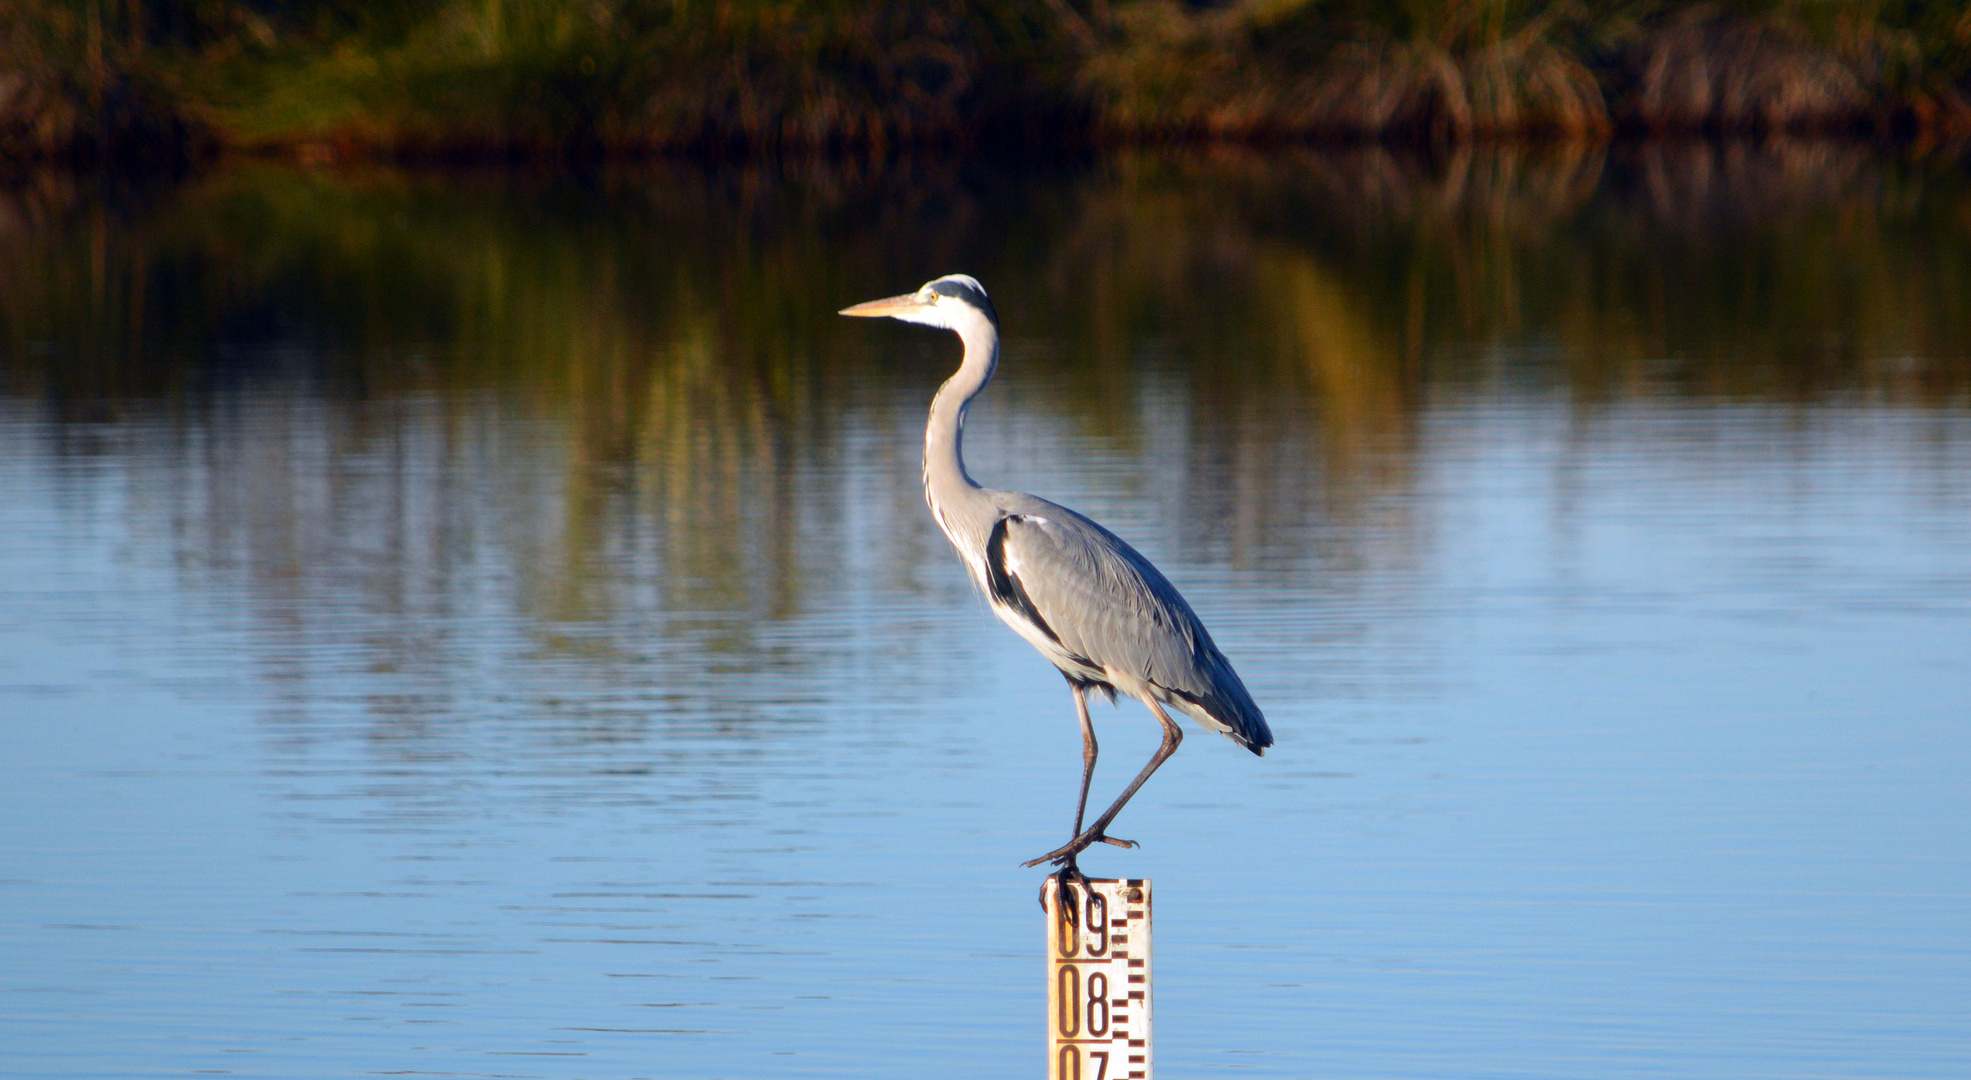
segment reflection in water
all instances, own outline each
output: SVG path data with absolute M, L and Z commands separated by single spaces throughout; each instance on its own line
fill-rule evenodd
M 291 1075 L 406 1069 L 546 1075 L 921 1075 L 956 1049 L 994 1076 L 1037 1063 L 1030 879 L 1008 872 L 1067 812 L 1080 742 L 1057 682 L 977 612 L 920 502 L 922 410 L 956 358 L 946 339 L 837 320 L 838 307 L 960 269 L 987 282 L 1008 333 L 1005 365 L 968 429 L 967 458 L 982 481 L 1061 498 L 1138 543 L 1197 603 L 1282 735 L 1264 764 L 1203 744 L 1161 773 L 1132 864 L 1159 877 L 1162 1058 L 1175 1070 L 1241 1067 L 1272 1075 L 1944 1074 L 1964 1059 L 1961 794 L 1965 555 L 1971 188 L 1953 163 L 1888 161 L 1850 144 L 1779 142 L 1395 153 L 1379 149 L 1131 155 L 1017 174 L 920 161 L 873 174 L 825 165 L 560 176 L 311 171 L 247 163 L 173 190 L 109 189 L 45 174 L 0 195 L 0 604 L 10 611 L 0 689 L 16 746 L 0 784 L 0 934 L 0 1038 L 26 1074 L 218 1067 L 247 1052 Z M 1102 716 L 1105 758 L 1142 760 L 1154 725 Z
M 916 387 L 935 378 L 935 363 L 882 368 L 827 315 L 858 282 L 893 283 L 907 267 L 970 266 L 1007 298 L 1012 333 L 1047 339 L 1015 368 L 1065 416 L 1123 447 L 1146 445 L 1139 402 L 1145 383 L 1181 368 L 1200 422 L 1277 432 L 1269 410 L 1314 410 L 1320 470 L 1391 469 L 1423 396 L 1530 378 L 1591 402 L 1665 391 L 1811 402 L 1838 393 L 1927 402 L 1960 400 L 1971 386 L 1962 264 L 1970 193 L 1957 170 L 1890 163 L 1853 144 L 1779 143 L 1459 152 L 1431 162 L 1376 150 L 1131 158 L 1032 182 L 930 167 L 864 177 L 815 166 L 784 174 L 610 173 L 583 182 L 474 175 L 312 174 L 255 166 L 222 173 L 185 190 L 84 198 L 78 182 L 45 177 L 0 205 L 0 239 L 12 250 L 0 295 L 6 385 L 79 420 L 100 420 L 147 400 L 211 409 L 229 393 L 300 376 L 319 381 L 354 441 L 391 427 L 358 419 L 375 402 L 423 397 L 452 417 L 482 394 L 570 433 L 567 498 L 554 604 L 608 603 L 578 586 L 584 550 L 609 530 L 611 467 L 663 517 L 758 528 L 760 543 L 673 554 L 727 565 L 690 577 L 732 604 L 764 587 L 761 610 L 788 611 L 798 562 L 785 545 L 791 494 L 751 490 L 836 450 L 848 397 L 871 383 Z M 1385 472 L 1357 484 L 1313 485 L 1350 499 L 1401 479 Z M 1270 444 L 1238 452 L 1254 469 L 1282 459 Z M 775 520 L 740 523 L 756 494 Z

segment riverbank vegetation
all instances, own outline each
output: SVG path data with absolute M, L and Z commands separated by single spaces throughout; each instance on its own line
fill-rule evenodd
M 677 150 L 871 150 L 921 144 L 1408 139 L 1445 143 L 1487 138 L 1596 138 L 1615 133 L 1845 133 L 1945 138 L 1971 133 L 1971 0 L 1398 0 L 1232 0 L 1209 4 L 1161 0 L 405 0 L 17 0 L 0 7 L 0 150 L 9 156 L 180 159 L 218 148 L 343 157 L 617 156 Z

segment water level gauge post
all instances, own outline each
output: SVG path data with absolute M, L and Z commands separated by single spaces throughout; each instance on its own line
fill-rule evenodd
M 1070 884 L 1066 906 L 1052 877 L 1043 891 L 1047 910 L 1049 1080 L 1148 1080 L 1151 1076 L 1151 891 L 1148 879 L 1093 880 Z

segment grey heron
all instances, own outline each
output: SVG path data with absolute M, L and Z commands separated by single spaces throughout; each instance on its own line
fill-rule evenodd
M 1057 667 L 1071 687 L 1084 742 L 1084 771 L 1070 842 L 1022 865 L 1030 867 L 1046 862 L 1061 866 L 1060 883 L 1079 876 L 1077 856 L 1095 842 L 1135 848 L 1135 842 L 1110 837 L 1106 831 L 1123 807 L 1182 742 L 1182 731 L 1165 709 L 1168 705 L 1260 756 L 1274 740 L 1261 711 L 1187 602 L 1150 561 L 1101 525 L 1075 511 L 1029 494 L 981 487 L 966 473 L 960 447 L 966 410 L 994 374 L 1000 350 L 995 307 L 979 282 L 967 275 L 948 275 L 927 283 L 914 293 L 855 305 L 839 314 L 860 317 L 885 317 L 955 331 L 963 343 L 963 363 L 934 396 L 926 429 L 923 477 L 927 504 L 995 615 Z M 1162 742 L 1147 764 L 1107 810 L 1082 828 L 1098 747 L 1086 702 L 1089 689 L 1139 699 L 1163 726 Z

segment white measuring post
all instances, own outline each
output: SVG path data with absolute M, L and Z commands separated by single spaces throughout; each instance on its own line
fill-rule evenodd
M 1044 888 L 1048 928 L 1049 1080 L 1151 1080 L 1151 893 L 1148 879 L 1094 880 L 1069 886 L 1074 908 L 1072 919 L 1060 908 L 1059 889 L 1051 876 Z

